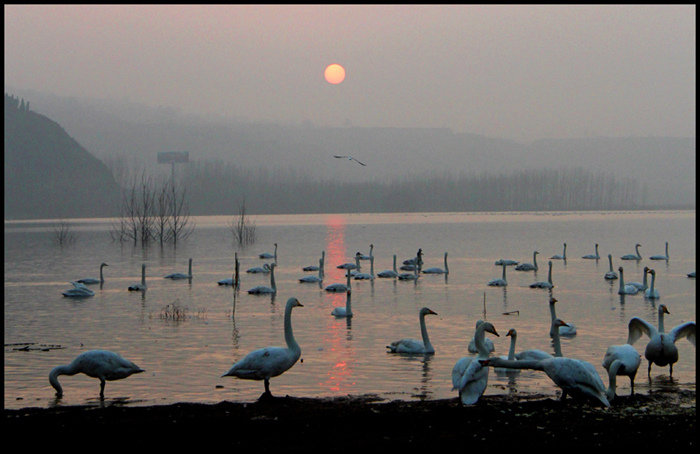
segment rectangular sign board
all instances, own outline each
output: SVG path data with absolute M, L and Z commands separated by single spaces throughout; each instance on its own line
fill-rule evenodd
M 157 156 L 157 163 L 189 163 L 188 157 L 190 152 L 159 152 Z

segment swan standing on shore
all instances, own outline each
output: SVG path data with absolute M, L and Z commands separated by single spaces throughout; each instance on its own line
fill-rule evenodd
M 146 279 L 146 263 L 142 264 L 142 272 L 141 283 L 133 284 L 127 288 L 130 291 L 145 291 L 147 290 Z
M 533 262 L 532 264 L 528 263 L 524 263 L 519 265 L 517 265 L 515 269 L 519 271 L 537 271 L 538 269 L 537 263 L 536 260 L 536 255 L 540 253 L 538 251 L 534 251 L 533 256 Z
M 323 281 L 323 267 L 322 269 L 323 262 L 323 258 L 321 258 L 320 260 L 319 258 L 318 276 L 305 276 L 301 278 L 297 279 L 302 283 L 319 283 Z
M 546 281 L 539 281 L 534 283 L 530 285 L 530 288 L 542 288 L 551 289 L 553 288 L 552 277 L 552 272 L 553 262 L 550 260 L 548 263 L 549 267 L 548 276 L 548 280 Z
M 620 345 L 611 345 L 606 351 L 601 365 L 608 371 L 609 377 L 609 386 L 606 393 L 608 400 L 613 400 L 615 396 L 616 386 L 616 375 L 624 375 L 630 377 L 631 391 L 632 396 L 634 393 L 634 380 L 639 367 L 641 363 L 641 356 L 632 345 L 627 343 Z
M 668 242 L 666 242 L 665 245 L 665 255 L 655 255 L 650 257 L 651 260 L 669 260 L 668 247 Z
M 634 260 L 638 261 L 642 259 L 641 255 L 639 252 L 639 247 L 641 247 L 641 245 L 636 243 L 635 247 L 636 255 L 632 254 L 628 254 L 621 257 L 622 260 Z
M 623 270 L 623 266 L 618 268 L 620 279 L 620 283 L 619 287 L 618 294 L 623 295 L 633 295 L 638 293 L 637 287 L 630 285 L 625 284 L 624 279 Z
M 596 242 L 595 247 L 595 254 L 589 254 L 582 257 L 584 259 L 593 259 L 597 260 L 600 259 L 599 253 L 598 250 L 599 245 Z
M 264 380 L 265 391 L 262 397 L 272 397 L 269 386 L 270 379 L 280 375 L 290 369 L 300 357 L 301 349 L 293 335 L 291 320 L 292 308 L 304 306 L 296 298 L 290 297 L 286 304 L 284 316 L 284 336 L 287 347 L 266 347 L 253 351 L 237 362 L 221 377 L 232 376 L 242 379 L 255 380 Z
M 618 279 L 618 277 L 617 273 L 613 270 L 612 255 L 608 253 L 609 265 L 609 270 L 604 276 L 605 279 L 609 280 L 613 280 Z
M 250 294 L 274 294 L 277 292 L 274 274 L 274 269 L 277 265 L 274 263 L 269 264 L 270 272 L 270 287 L 264 286 L 257 286 L 247 291 Z
M 118 354 L 107 350 L 91 350 L 78 355 L 70 364 L 55 367 L 49 374 L 49 381 L 55 390 L 58 397 L 63 396 L 63 390 L 58 380 L 58 376 L 63 375 L 67 375 L 71 376 L 79 373 L 83 373 L 90 377 L 97 378 L 100 380 L 100 397 L 103 398 L 106 381 L 112 381 L 126 378 L 133 374 L 144 372 L 144 370 L 124 358 Z
M 567 245 L 565 242 L 563 245 L 563 255 L 555 255 L 550 258 L 550 259 L 557 260 L 562 260 L 566 261 L 566 249 Z
M 278 247 L 277 243 L 274 243 L 274 252 L 273 254 L 269 253 L 263 253 L 259 254 L 259 258 L 264 259 L 274 259 L 276 263 L 277 259 L 277 247 Z
M 71 281 L 71 283 L 74 287 L 63 292 L 62 293 L 64 297 L 77 298 L 91 297 L 95 295 L 94 291 L 88 288 L 84 284 L 77 282 Z
M 648 267 L 644 267 L 643 274 L 643 281 L 642 283 L 634 282 L 626 283 L 626 285 L 631 285 L 635 287 L 639 290 L 645 290 L 648 288 L 647 277 L 647 273 L 648 273 L 650 269 Z
M 657 299 L 661 297 L 660 296 L 658 289 L 655 288 L 655 269 L 654 271 L 653 269 L 648 272 L 651 274 L 651 282 L 650 287 L 646 289 L 644 294 L 645 298 L 653 299 Z
M 100 284 L 104 283 L 103 270 L 104 267 L 109 265 L 103 262 L 100 266 L 100 277 L 99 279 L 95 278 L 86 278 L 80 279 L 76 281 L 77 283 L 86 284 Z
M 564 336 L 573 336 L 577 334 L 577 330 L 575 325 L 571 323 L 567 323 L 563 325 L 559 325 L 557 331 L 559 335 Z M 555 305 L 558 300 L 552 296 L 549 300 L 549 304 L 551 319 L 554 322 L 557 319 Z M 550 337 L 555 337 L 555 328 L 553 323 L 550 330 Z
M 334 316 L 340 318 L 342 317 L 349 318 L 353 317 L 353 313 L 351 307 L 351 293 L 349 290 L 346 294 L 346 303 L 345 307 L 335 307 L 331 313 Z
M 444 269 L 442 269 L 437 267 L 433 267 L 423 270 L 421 270 L 422 273 L 429 274 L 449 274 L 449 271 L 447 263 L 448 252 L 444 252 Z
M 627 343 L 632 345 L 645 333 L 650 339 L 645 349 L 645 357 L 648 361 L 648 376 L 651 377 L 651 367 L 653 363 L 660 367 L 669 366 L 669 374 L 672 378 L 672 370 L 673 364 L 679 360 L 678 350 L 675 344 L 676 341 L 685 337 L 695 346 L 696 332 L 696 323 L 693 321 L 685 322 L 671 329 L 669 333 L 665 333 L 664 320 L 664 314 L 670 314 L 665 304 L 661 304 L 658 309 L 658 329 L 646 321 L 638 317 L 633 317 L 629 323 L 629 333 Z
M 419 318 L 422 340 L 423 341 L 407 338 L 392 342 L 390 345 L 386 346 L 389 350 L 390 353 L 421 354 L 434 354 L 435 350 L 429 338 L 425 321 L 425 316 L 429 314 L 438 315 L 437 313 L 426 307 L 423 307 L 419 312 Z
M 177 280 L 184 279 L 191 279 L 192 277 L 192 257 L 191 259 L 190 257 L 189 262 L 188 274 L 178 273 L 173 273 L 165 276 L 164 278 L 169 279 Z
M 497 286 L 504 287 L 508 285 L 506 279 L 506 265 L 502 265 L 503 270 L 502 271 L 502 278 L 499 278 L 493 279 L 486 284 L 489 286 Z
M 346 284 L 335 283 L 330 285 L 325 288 L 326 291 L 331 292 L 351 292 L 351 277 L 350 270 L 347 270 L 346 274 L 347 282 Z
M 393 256 L 393 270 L 385 270 L 377 274 L 377 277 L 382 278 L 394 278 L 398 277 L 397 266 L 397 257 L 395 253 Z
M 452 390 L 457 390 L 459 394 L 459 398 L 463 405 L 471 405 L 476 403 L 484 392 L 487 386 L 489 370 L 478 360 L 486 360 L 489 356 L 489 351 L 486 347 L 484 341 L 486 331 L 500 337 L 495 328 L 490 322 L 483 321 L 483 323 L 478 324 L 474 336 L 478 354 L 476 358 L 466 356 L 459 359 L 454 366 L 452 372 L 452 380 L 453 386 Z

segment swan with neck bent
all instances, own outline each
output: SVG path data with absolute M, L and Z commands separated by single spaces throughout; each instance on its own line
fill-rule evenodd
M 685 337 L 695 346 L 696 338 L 696 323 L 692 321 L 685 322 L 675 327 L 666 334 L 664 323 L 664 314 L 670 314 L 666 305 L 661 304 L 658 309 L 658 329 L 646 321 L 638 317 L 633 317 L 628 324 L 629 331 L 627 343 L 633 345 L 644 334 L 651 338 L 646 346 L 644 355 L 648 362 L 648 375 L 650 378 L 652 363 L 660 367 L 669 366 L 669 374 L 672 378 L 673 365 L 679 358 L 678 349 L 675 344 L 676 341 Z
M 246 270 L 247 273 L 256 274 L 266 274 L 270 273 L 270 264 L 266 263 L 267 264 L 263 264 L 263 266 L 259 267 L 253 267 Z
M 613 280 L 618 279 L 618 277 L 617 273 L 613 270 L 612 255 L 608 253 L 609 265 L 609 270 L 604 276 L 605 279 L 609 280 Z
M 548 280 L 546 281 L 539 281 L 534 283 L 530 285 L 530 288 L 542 288 L 551 289 L 553 288 L 552 277 L 552 272 L 553 262 L 550 260 L 548 263 L 549 267 L 548 276 Z
M 622 260 L 634 260 L 638 261 L 642 259 L 641 255 L 639 252 L 639 247 L 641 247 L 641 245 L 636 243 L 635 247 L 636 255 L 634 254 L 628 254 L 621 257 Z
M 325 287 L 325 290 L 329 292 L 351 292 L 351 276 L 350 270 L 347 270 L 346 276 L 347 280 L 346 284 L 335 283 Z
M 260 253 L 258 257 L 262 259 L 274 259 L 276 263 L 277 259 L 277 247 L 278 247 L 277 243 L 274 243 L 274 253 Z
M 627 343 L 620 345 L 611 345 L 606 351 L 601 365 L 607 370 L 609 377 L 609 386 L 606 392 L 606 395 L 609 401 L 613 400 L 616 394 L 616 376 L 623 375 L 630 377 L 631 390 L 631 394 L 634 395 L 634 380 L 641 362 L 641 356 L 632 345 Z
M 488 332 L 500 337 L 495 328 L 490 322 L 483 321 L 483 323 L 478 324 L 474 336 L 478 354 L 476 358 L 466 356 L 459 359 L 454 366 L 452 372 L 452 380 L 453 386 L 452 390 L 457 390 L 459 394 L 459 398 L 463 405 L 471 405 L 476 404 L 487 387 L 489 370 L 478 360 L 486 360 L 489 356 L 489 352 L 484 343 L 485 333 Z
M 318 276 L 305 276 L 301 278 L 297 279 L 302 283 L 319 283 L 323 281 L 323 258 L 321 258 L 320 260 L 319 258 Z
M 133 284 L 127 288 L 130 291 L 145 291 L 147 290 L 146 279 L 146 263 L 142 264 L 142 273 L 141 282 L 136 284 Z
M 485 346 L 489 353 L 495 351 L 495 346 L 492 340 L 489 338 L 484 337 L 483 341 Z M 475 335 L 470 341 L 468 345 L 468 352 L 473 353 L 479 353 L 476 343 Z M 485 321 L 480 319 L 481 320 L 477 320 L 475 327 L 478 328 Z
M 300 357 L 301 349 L 293 334 L 291 320 L 292 308 L 304 306 L 296 298 L 292 297 L 286 302 L 284 317 L 284 336 L 287 347 L 267 347 L 255 350 L 251 352 L 232 366 L 222 377 L 230 376 L 250 380 L 264 380 L 265 391 L 262 397 L 272 397 L 269 385 L 270 379 L 280 375 L 290 369 Z
M 71 281 L 71 283 L 74 287 L 63 292 L 62 293 L 64 297 L 77 298 L 90 297 L 95 295 L 94 291 L 93 291 L 88 288 L 83 284 L 78 282 Z
M 419 312 L 419 319 L 422 338 L 422 341 L 414 339 L 407 338 L 392 342 L 390 345 L 385 347 L 389 349 L 389 353 L 422 354 L 434 354 L 435 350 L 429 338 L 425 321 L 425 316 L 429 314 L 438 315 L 437 313 L 427 307 L 423 307 Z
M 557 260 L 566 260 L 566 249 L 567 245 L 565 242 L 563 245 L 563 254 L 561 255 L 555 255 L 550 258 L 550 259 Z
M 538 270 L 538 266 L 536 260 L 536 255 L 540 253 L 538 251 L 534 251 L 533 256 L 533 262 L 532 264 L 528 263 L 524 263 L 516 266 L 515 269 L 519 271 L 536 271 Z
M 656 299 L 660 298 L 659 290 L 655 288 L 655 269 L 654 271 L 653 269 L 648 272 L 651 274 L 651 282 L 650 287 L 646 289 L 644 294 L 645 298 L 652 299 Z
M 444 252 L 444 269 L 442 269 L 438 267 L 433 267 L 423 270 L 421 270 L 422 273 L 427 274 L 449 274 L 449 269 L 447 263 L 448 252 Z
M 275 278 L 274 273 L 274 269 L 277 265 L 274 263 L 269 264 L 270 272 L 270 287 L 264 286 L 257 286 L 247 291 L 250 294 L 274 294 L 277 292 Z
M 346 294 L 346 303 L 345 307 L 335 307 L 331 313 L 334 316 L 340 318 L 342 317 L 349 318 L 353 317 L 353 313 L 351 307 L 351 293 L 349 290 Z
M 564 336 L 573 336 L 577 334 L 577 330 L 575 325 L 571 323 L 567 323 L 564 325 L 560 325 L 557 331 L 559 335 Z M 549 304 L 551 319 L 553 321 L 557 319 L 556 313 L 555 304 L 558 300 L 552 296 L 549 301 Z M 550 337 L 554 337 L 555 334 L 554 329 L 554 324 L 552 324 L 552 328 L 550 330 Z
M 181 273 L 173 273 L 165 276 L 164 278 L 169 279 L 177 280 L 184 279 L 191 279 L 192 277 L 192 258 L 190 258 L 189 261 L 189 265 L 188 272 L 187 274 Z
M 597 260 L 600 259 L 598 248 L 599 246 L 597 242 L 595 245 L 595 254 L 589 254 L 582 257 L 584 259 L 593 259 Z
M 506 279 L 506 269 L 507 265 L 503 264 L 505 265 L 502 265 L 502 277 L 500 278 L 493 279 L 486 284 L 489 286 L 495 286 L 504 287 L 508 285 Z
M 106 381 L 112 381 L 126 378 L 133 374 L 145 371 L 116 353 L 105 350 L 91 350 L 78 355 L 70 364 L 54 367 L 49 375 L 49 381 L 55 390 L 58 397 L 63 396 L 63 391 L 57 376 L 64 375 L 70 376 L 81 373 L 100 380 L 100 397 L 103 398 Z
M 562 391 L 561 401 L 564 401 L 569 394 L 575 397 L 588 397 L 596 400 L 606 407 L 611 406 L 607 398 L 605 386 L 593 365 L 585 361 L 564 357 L 553 357 L 544 359 L 527 359 L 511 361 L 498 358 L 491 358 L 480 360 L 481 364 L 485 366 L 537 370 L 544 371 L 548 376 Z M 558 338 L 558 330 L 555 330 L 555 338 Z M 557 322 L 565 323 L 557 318 Z
M 394 278 L 398 277 L 397 266 L 397 257 L 395 253 L 393 256 L 393 270 L 386 270 L 382 271 L 377 274 L 377 277 L 382 278 Z
M 654 255 L 649 258 L 652 260 L 669 260 L 668 247 L 668 242 L 666 242 L 665 245 L 665 255 Z
M 638 293 L 638 288 L 632 285 L 625 284 L 624 280 L 623 267 L 618 268 L 620 278 L 619 283 L 620 283 L 619 287 L 618 294 L 623 295 L 633 295 Z
M 86 284 L 100 284 L 104 283 L 103 270 L 104 267 L 109 265 L 103 262 L 100 266 L 100 275 L 99 279 L 95 278 L 86 278 L 80 279 L 76 281 L 77 283 Z

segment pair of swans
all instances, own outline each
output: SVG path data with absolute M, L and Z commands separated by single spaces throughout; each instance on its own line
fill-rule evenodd
M 639 252 L 639 247 L 641 247 L 641 245 L 636 243 L 635 248 L 636 254 L 628 254 L 621 257 L 622 260 L 633 260 L 637 261 L 642 260 L 641 254 Z
M 319 266 L 312 265 L 304 267 L 303 270 L 308 272 L 315 271 L 319 271 L 319 269 L 324 269 L 325 257 L 325 251 L 322 251 L 321 257 L 320 261 Z
M 390 353 L 421 354 L 434 354 L 435 350 L 429 338 L 425 321 L 425 316 L 430 314 L 434 315 L 438 315 L 437 313 L 427 307 L 423 307 L 419 312 L 419 318 L 422 340 L 407 338 L 392 342 L 391 344 L 386 346 L 389 350 Z
M 81 284 L 91 285 L 89 284 L 103 284 L 104 282 L 103 272 L 103 268 L 109 264 L 103 263 L 100 266 L 100 275 L 99 279 L 95 278 L 85 278 L 74 281 Z
M 567 245 L 565 242 L 563 245 L 563 254 L 561 255 L 555 255 L 551 257 L 550 258 L 550 259 L 555 260 L 562 260 L 566 261 L 566 251 Z
M 598 250 L 599 245 L 596 242 L 595 247 L 595 254 L 589 254 L 582 257 L 584 259 L 592 259 L 596 260 L 600 259 L 599 253 Z
M 520 264 L 515 267 L 516 270 L 521 271 L 536 271 L 538 270 L 538 266 L 536 261 L 536 257 L 539 253 L 538 251 L 534 251 L 533 256 L 533 264 L 527 263 Z
M 506 276 L 506 266 L 508 265 L 503 264 L 502 267 L 502 277 L 500 278 L 493 279 L 486 284 L 489 286 L 493 286 L 504 287 L 508 285 L 507 283 Z
M 382 278 L 394 278 L 398 277 L 397 266 L 397 257 L 395 253 L 393 256 L 393 269 L 391 270 L 386 270 L 382 271 L 377 274 L 377 277 Z
M 301 356 L 301 349 L 294 337 L 292 329 L 291 318 L 292 310 L 296 307 L 304 307 L 296 298 L 292 297 L 286 302 L 284 317 L 284 336 L 287 347 L 267 347 L 255 350 L 251 352 L 232 366 L 222 377 L 230 376 L 250 380 L 264 380 L 265 391 L 263 397 L 272 397 L 270 390 L 270 379 L 280 375 L 291 368 Z
M 133 284 L 127 288 L 130 291 L 144 291 L 144 293 L 147 289 L 146 280 L 146 263 L 142 264 L 142 271 L 141 282 L 136 284 Z
M 465 356 L 459 359 L 454 366 L 452 372 L 452 380 L 453 386 L 452 390 L 457 390 L 459 398 L 463 405 L 471 405 L 476 404 L 487 387 L 489 370 L 480 360 L 487 360 L 490 353 L 485 344 L 485 333 L 488 332 L 498 337 L 500 337 L 495 328 L 490 322 L 482 321 L 482 323 L 478 323 L 475 331 L 474 338 L 478 354 L 477 358 Z
M 71 376 L 80 373 L 100 380 L 100 397 L 103 398 L 106 381 L 112 381 L 126 378 L 133 374 L 144 372 L 144 370 L 127 360 L 117 353 L 105 350 L 91 350 L 78 355 L 70 364 L 54 367 L 49 374 L 49 382 L 56 391 L 56 396 L 60 398 L 63 394 L 63 390 L 58 380 L 58 376 L 63 375 L 67 375 Z
M 651 371 L 652 363 L 660 367 L 669 366 L 669 375 L 672 377 L 673 364 L 677 362 L 679 358 L 678 349 L 675 344 L 676 341 L 686 337 L 695 347 L 696 339 L 696 323 L 693 321 L 683 323 L 675 327 L 666 334 L 664 323 L 664 314 L 670 314 L 666 305 L 661 304 L 658 309 L 658 329 L 646 321 L 638 317 L 633 317 L 628 324 L 629 331 L 627 343 L 632 345 L 643 335 L 647 335 L 650 339 L 646 346 L 644 355 L 648 362 L 648 376 L 651 377 Z
M 83 284 L 75 281 L 71 281 L 71 283 L 74 287 L 63 292 L 62 293 L 64 297 L 75 298 L 81 298 L 90 297 L 95 295 L 94 291 L 88 288 Z
M 439 268 L 437 267 L 433 267 L 423 270 L 421 270 L 422 273 L 427 274 L 449 274 L 449 270 L 447 262 L 448 252 L 444 252 L 444 269 Z
M 668 242 L 666 242 L 665 245 L 665 255 L 655 255 L 650 257 L 651 260 L 669 260 L 668 247 Z
M 277 243 L 274 243 L 274 253 L 262 253 L 257 256 L 261 259 L 274 259 L 276 263 L 277 259 L 277 247 L 278 247 Z
M 609 265 L 609 270 L 604 276 L 605 279 L 609 280 L 613 280 L 618 279 L 618 274 L 614 271 L 613 266 L 612 259 L 612 255 L 608 253 Z
M 274 268 L 276 267 L 276 263 L 272 263 L 269 265 L 270 273 L 270 287 L 261 285 L 248 290 L 248 294 L 276 294 L 277 291 L 276 286 L 274 274 Z
M 193 260 L 191 257 L 189 260 L 188 274 L 180 273 L 172 273 L 163 277 L 166 279 L 180 280 L 185 279 L 192 279 L 192 264 Z
M 297 279 L 302 283 L 319 283 L 323 281 L 323 256 L 319 261 L 319 266 L 317 267 L 318 275 L 316 276 L 305 276 L 301 278 Z
M 553 262 L 550 260 L 548 263 L 549 267 L 548 276 L 548 280 L 546 281 L 539 281 L 534 283 L 530 285 L 530 288 L 539 288 L 552 289 L 553 287 L 552 276 L 552 272 Z

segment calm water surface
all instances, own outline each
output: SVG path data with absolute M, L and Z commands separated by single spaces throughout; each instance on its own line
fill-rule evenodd
M 505 336 L 510 327 L 518 330 L 517 350 L 536 348 L 550 351 L 548 291 L 528 288 L 530 283 L 547 279 L 547 258 L 560 253 L 567 242 L 567 261 L 554 260 L 552 295 L 558 299 L 556 315 L 578 327 L 578 336 L 563 339 L 563 354 L 591 362 L 608 385 L 601 362 L 607 346 L 626 342 L 628 320 L 637 315 L 656 325 L 658 304 L 667 304 L 666 329 L 696 318 L 696 284 L 685 275 L 696 267 L 696 216 L 694 211 L 607 213 L 401 214 L 257 216 L 258 243 L 241 250 L 234 244 L 227 217 L 197 217 L 195 233 L 177 246 L 139 248 L 110 241 L 108 220 L 84 220 L 75 227 L 79 240 L 63 249 L 52 244 L 47 231 L 50 222 L 5 222 L 4 377 L 5 408 L 42 407 L 98 403 L 99 381 L 82 375 L 60 377 L 65 396 L 57 403 L 48 380 L 49 370 L 92 348 L 115 350 L 147 371 L 106 385 L 106 401 L 125 401 L 137 406 L 181 402 L 255 401 L 263 391 L 263 383 L 221 377 L 233 363 L 256 348 L 283 344 L 283 313 L 286 300 L 294 295 L 305 307 L 293 310 L 294 334 L 302 349 L 302 361 L 271 383 L 272 394 L 317 397 L 373 393 L 390 400 L 457 398 L 451 383 L 451 368 L 466 352 L 477 320 L 485 318 L 494 324 L 501 337 L 487 335 L 496 343 L 496 355 L 507 355 L 510 338 Z M 393 253 L 401 263 L 423 249 L 425 267 L 443 267 L 443 253 L 448 251 L 449 276 L 423 275 L 416 283 L 391 280 L 353 281 L 352 303 L 355 317 L 348 321 L 330 316 L 333 307 L 345 305 L 345 295 L 329 294 L 314 284 L 299 284 L 303 266 L 317 264 L 323 250 L 327 251 L 324 285 L 346 281 L 335 265 L 352 261 L 356 251 L 369 254 L 369 245 L 374 243 L 375 273 L 392 267 Z M 649 381 L 644 358 L 637 377 L 637 393 L 662 388 L 696 388 L 695 347 L 685 339 L 679 341 L 680 359 L 670 380 L 667 368 L 653 367 Z M 278 242 L 277 296 L 249 295 L 245 290 L 270 281 L 267 276 L 242 273 L 242 290 L 218 286 L 216 281 L 232 276 L 234 253 L 238 252 L 242 271 L 269 261 L 257 258 L 260 252 L 272 252 Z M 557 389 L 542 372 L 525 371 L 512 378 L 491 373 L 486 394 L 533 392 L 557 395 Z M 660 300 L 649 300 L 640 295 L 622 297 L 617 294 L 619 281 L 605 281 L 610 252 L 615 268 L 623 265 L 626 281 L 640 281 L 644 265 L 656 270 Z M 385 345 L 404 337 L 420 338 L 418 311 L 425 305 L 440 314 L 426 318 L 435 356 L 387 355 Z M 487 287 L 486 282 L 502 275 L 494 262 L 502 257 L 529 262 L 538 250 L 538 273 L 508 270 L 506 289 Z M 71 287 L 68 281 L 99 276 L 99 264 L 106 261 L 104 286 L 94 285 L 95 297 L 80 300 L 64 298 L 60 292 Z M 129 285 L 140 281 L 141 264 L 146 262 L 148 290 L 144 295 L 126 291 Z M 188 258 L 192 257 L 194 278 L 189 282 L 162 279 L 171 272 L 186 272 Z M 632 252 L 639 242 L 643 261 L 623 261 L 618 257 Z M 175 306 L 186 310 L 186 317 L 176 320 L 163 316 Z M 651 255 L 662 254 L 668 240 L 670 261 L 649 261 Z M 629 379 L 618 379 L 618 394 L 629 394 Z M 581 256 L 593 253 L 598 242 L 601 260 L 582 260 Z M 645 337 L 634 345 L 643 354 Z M 363 271 L 369 272 L 369 262 L 363 262 Z

